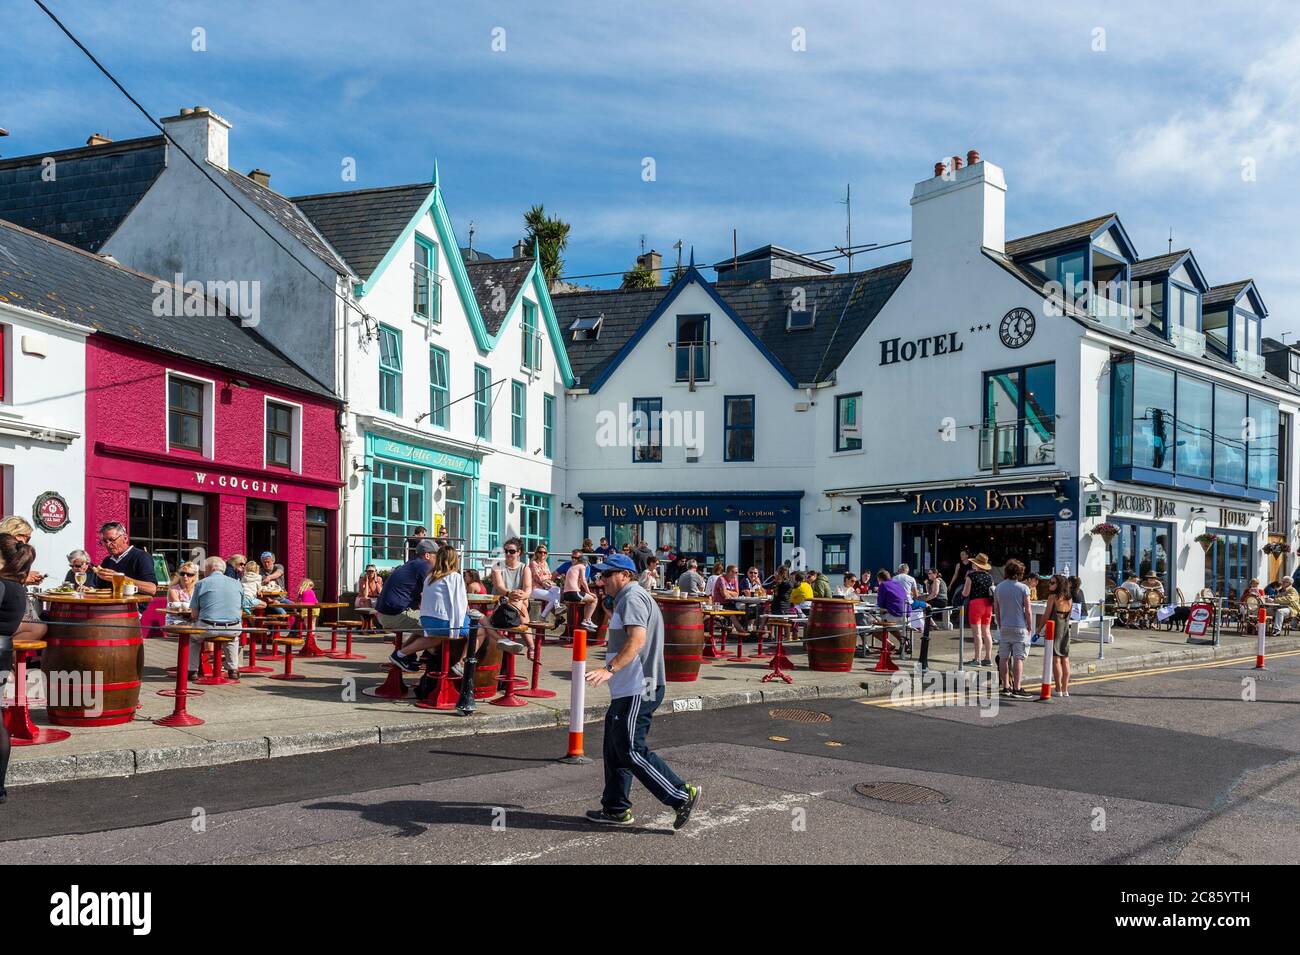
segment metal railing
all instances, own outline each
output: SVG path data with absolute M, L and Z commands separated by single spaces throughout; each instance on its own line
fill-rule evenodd
M 437 273 L 418 263 L 412 262 L 411 266 L 413 273 L 413 312 L 435 325 L 442 322 L 441 309 L 441 278 Z

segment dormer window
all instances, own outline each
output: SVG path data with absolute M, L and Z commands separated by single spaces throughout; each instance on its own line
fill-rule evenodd
M 793 307 L 788 308 L 786 327 L 787 331 L 801 331 L 812 330 L 815 326 L 817 306 L 814 304 L 797 310 Z
M 577 319 L 570 325 L 571 337 L 572 341 L 597 341 L 603 324 L 604 316 L 602 312 L 599 316 L 591 317 L 581 317 Z

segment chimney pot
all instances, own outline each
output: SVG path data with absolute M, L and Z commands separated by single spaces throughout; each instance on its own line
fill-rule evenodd
M 249 172 L 248 177 L 262 186 L 269 188 L 269 184 L 271 177 L 270 173 L 259 168 L 255 168 Z
M 979 163 L 981 160 L 979 151 L 974 149 L 970 149 L 967 154 L 966 162 L 969 167 Z
M 954 155 L 951 159 L 953 171 L 956 171 L 961 169 L 963 165 L 963 161 L 960 156 Z
M 934 176 L 938 177 L 942 175 L 946 164 L 942 161 L 934 163 Z
M 523 258 L 528 257 L 527 245 L 524 239 L 520 239 L 514 246 L 513 253 L 515 258 Z
M 97 132 L 91 134 L 86 143 L 87 146 L 94 146 L 111 143 L 113 139 Z

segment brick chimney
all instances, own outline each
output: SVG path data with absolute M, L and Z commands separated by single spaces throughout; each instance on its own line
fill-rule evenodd
M 95 146 L 108 144 L 114 141 L 111 138 L 97 132 L 90 135 L 86 142 L 85 146 Z
M 963 167 L 960 157 L 954 156 L 945 162 L 935 164 L 936 175 L 916 184 L 911 202 L 912 214 L 912 252 L 914 269 L 932 263 L 941 266 L 955 257 L 968 258 L 979 253 L 981 246 L 999 252 L 1005 252 L 1005 180 L 1002 168 L 981 159 L 977 151 L 970 150 Z
M 228 132 L 232 124 L 203 106 L 182 108 L 176 116 L 164 117 L 161 121 L 165 126 L 168 134 L 182 149 L 198 162 L 206 161 L 223 170 L 228 169 Z
M 270 173 L 259 168 L 255 168 L 249 172 L 247 177 L 264 187 L 269 188 L 269 184 L 271 177 Z
M 660 284 L 661 268 L 662 259 L 661 254 L 653 249 L 638 256 L 636 260 L 638 267 L 650 269 L 655 284 Z

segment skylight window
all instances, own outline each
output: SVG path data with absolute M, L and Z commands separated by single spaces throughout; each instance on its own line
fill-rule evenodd
M 592 340 L 597 340 L 602 326 L 604 317 L 602 312 L 599 316 L 591 317 L 580 317 L 573 322 L 570 327 L 573 341 Z
M 799 331 L 810 330 L 814 328 L 817 308 L 815 304 L 810 307 L 798 310 L 791 307 L 787 309 L 787 331 Z

